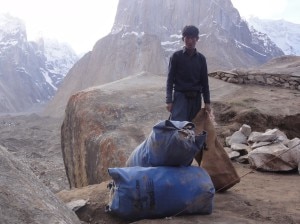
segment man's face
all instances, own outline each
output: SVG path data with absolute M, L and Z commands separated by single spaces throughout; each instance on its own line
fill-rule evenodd
M 186 36 L 183 38 L 184 44 L 185 42 L 185 47 L 190 50 L 195 49 L 196 44 L 198 40 L 198 37 L 192 36 Z

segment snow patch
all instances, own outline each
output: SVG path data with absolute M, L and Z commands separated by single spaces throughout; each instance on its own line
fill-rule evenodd
M 127 36 L 134 35 L 140 38 L 141 37 L 145 35 L 145 33 L 143 32 L 137 33 L 139 32 L 132 31 L 131 32 L 127 32 L 122 35 L 122 39 L 123 38 Z
M 248 49 L 256 53 L 257 54 L 265 57 L 266 55 L 261 53 L 257 51 L 242 43 L 236 40 L 235 39 L 236 46 L 240 48 L 243 47 Z
M 181 39 L 182 35 L 177 34 L 173 34 L 169 36 L 171 37 L 169 38 L 176 38 Z
M 54 86 L 52 82 L 52 80 L 49 76 L 48 72 L 42 69 L 41 70 L 41 71 L 43 75 L 43 76 L 48 84 L 51 86 L 52 86 L 52 87 L 56 92 L 57 88 L 57 87 Z
M 180 43 L 180 41 L 178 40 L 176 41 L 169 41 L 161 42 L 162 47 L 163 46 L 168 45 L 172 45 Z

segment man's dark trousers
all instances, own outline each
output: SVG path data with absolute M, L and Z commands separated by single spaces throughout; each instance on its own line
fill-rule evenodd
M 192 120 L 200 110 L 201 108 L 201 95 L 200 91 L 196 92 L 195 96 L 189 96 L 191 95 L 186 92 L 182 92 L 176 91 L 174 93 L 174 100 L 173 104 L 170 118 L 171 120 L 182 121 L 192 121 Z

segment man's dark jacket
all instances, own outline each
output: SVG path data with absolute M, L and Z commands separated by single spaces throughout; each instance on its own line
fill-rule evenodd
M 173 90 L 181 92 L 196 91 L 200 91 L 203 95 L 204 103 L 210 103 L 210 96 L 208 78 L 206 58 L 199 52 L 195 48 L 195 53 L 190 57 L 184 47 L 183 50 L 176 51 L 171 57 L 170 59 L 168 73 L 166 93 L 166 103 L 173 103 Z

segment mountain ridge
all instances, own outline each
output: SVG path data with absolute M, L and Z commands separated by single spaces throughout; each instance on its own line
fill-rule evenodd
M 248 17 L 247 21 L 250 27 L 256 29 L 256 30 L 267 34 L 274 43 L 281 48 L 286 55 L 296 55 L 300 56 L 300 24 L 297 24 L 283 20 L 272 20 L 260 19 L 256 17 Z
M 27 41 L 26 27 L 21 19 L 5 14 L 0 14 L 0 113 L 11 113 L 27 111 L 36 106 L 44 104 L 50 100 L 54 95 L 58 87 L 70 68 L 78 59 L 74 52 L 70 47 L 63 48 L 64 44 L 54 43 L 48 40 L 40 39 L 37 41 Z M 59 58 L 57 53 L 60 49 L 64 49 L 64 52 Z M 56 55 L 54 60 L 53 55 Z

